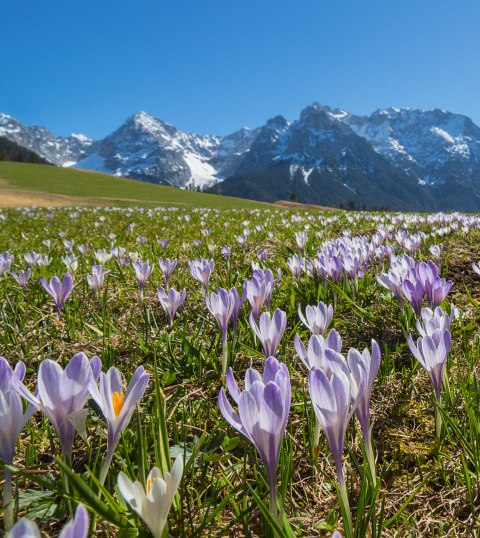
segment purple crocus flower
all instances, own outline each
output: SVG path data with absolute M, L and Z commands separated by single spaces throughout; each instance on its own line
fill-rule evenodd
M 26 271 L 22 270 L 21 270 L 17 273 L 13 271 L 11 273 L 12 276 L 23 290 L 26 286 L 30 277 L 32 272 L 32 268 L 28 268 Z
M 264 312 L 260 317 L 259 324 L 258 326 L 252 314 L 250 314 L 249 319 L 250 324 L 255 334 L 259 339 L 266 357 L 275 356 L 286 327 L 286 313 L 279 309 L 276 309 L 272 317 L 269 312 Z
M 305 317 L 303 314 L 300 305 L 298 309 L 298 315 L 305 326 L 314 334 L 321 335 L 325 335 L 332 320 L 334 311 L 332 305 L 327 305 L 320 301 L 317 306 L 313 306 L 307 305 L 305 311 Z
M 226 245 L 223 245 L 221 252 L 223 257 L 228 261 L 231 258 L 232 254 L 232 249 Z
M 67 463 L 71 461 L 72 449 L 75 432 L 76 430 L 85 438 L 85 423 L 88 412 L 84 407 L 88 398 L 90 385 L 99 378 L 101 367 L 101 360 L 95 356 L 89 361 L 84 353 L 79 353 L 74 356 L 63 370 L 59 364 L 49 359 L 43 360 L 39 368 L 37 377 L 38 381 L 38 395 L 34 395 L 19 381 L 14 383 L 17 392 L 30 403 L 37 407 L 45 414 L 52 424 L 57 434 Z
M 239 296 L 238 292 L 234 286 L 229 291 L 229 295 L 233 296 L 234 302 L 234 307 L 232 313 L 232 317 L 231 315 L 234 337 L 236 339 L 237 331 L 237 327 L 240 310 L 246 299 L 247 298 L 246 289 L 244 288 L 242 297 Z
M 169 239 L 168 239 L 161 239 L 158 241 L 160 245 L 165 251 L 168 246 L 170 241 Z
M 221 332 L 223 341 L 226 342 L 228 324 L 232 315 L 235 304 L 235 298 L 230 293 L 230 292 L 222 288 L 218 288 L 216 292 L 208 293 L 206 296 L 206 304 L 208 309 L 218 322 Z
M 172 287 L 166 292 L 163 287 L 158 287 L 157 293 L 159 300 L 163 308 L 166 313 L 169 320 L 169 326 L 171 327 L 174 319 L 179 308 L 185 300 L 186 296 L 186 291 L 184 288 L 181 294 Z
M 253 277 L 252 279 L 245 282 L 244 288 L 244 292 L 249 303 L 251 307 L 251 314 L 253 315 L 254 319 L 258 319 L 260 315 L 260 312 L 265 302 L 267 297 L 270 293 L 271 288 L 271 284 L 263 281 L 261 282 Z
M 160 258 L 158 258 L 158 263 L 165 277 L 165 285 L 168 289 L 168 283 L 171 276 L 177 265 L 177 259 L 171 260 L 168 258 L 164 259 Z
M 230 260 L 231 256 L 231 248 L 225 245 L 224 245 L 221 250 L 221 252 L 224 257 L 227 261 Z
M 374 485 L 376 484 L 375 462 L 371 438 L 370 411 L 370 403 L 373 386 L 380 365 L 381 355 L 378 343 L 372 339 L 372 353 L 366 347 L 361 354 L 357 349 L 353 348 L 349 350 L 347 359 L 349 366 L 354 361 L 362 362 L 365 368 L 366 382 L 364 393 L 355 412 L 358 420 L 362 429 L 363 439 L 371 472 Z
M 324 433 L 335 463 L 337 473 L 339 488 L 348 516 L 348 524 L 352 530 L 351 517 L 342 461 L 346 430 L 350 419 L 361 401 L 365 387 L 365 366 L 356 357 L 352 357 L 352 361 L 349 365 L 351 372 L 349 376 L 344 372 L 332 372 L 330 377 L 321 369 L 314 368 L 309 371 L 309 392 L 316 417 Z
M 265 250 L 258 253 L 257 256 L 260 261 L 266 261 L 266 260 L 268 257 L 268 252 L 269 251 Z
M 34 251 L 30 252 L 28 252 L 24 254 L 24 259 L 29 266 L 31 267 L 37 264 L 39 264 L 38 263 L 42 256 L 38 253 Z
M 89 245 L 87 244 L 82 244 L 77 247 L 79 251 L 82 256 L 86 256 L 85 255 L 89 249 Z
M 66 525 L 59 534 L 59 538 L 87 538 L 89 529 L 89 516 L 87 511 L 83 505 L 79 504 L 76 510 L 74 518 L 69 522 Z M 41 538 L 41 535 L 38 526 L 33 522 L 25 518 L 21 518 L 17 522 L 10 530 L 6 538 Z
M 65 239 L 64 238 L 63 243 L 68 252 L 72 251 L 75 241 L 73 240 L 69 240 Z
M 83 505 L 79 504 L 76 510 L 74 518 L 69 522 L 66 525 L 59 534 L 59 538 L 87 538 L 89 530 L 89 517 L 88 512 Z
M 236 305 L 236 299 L 234 294 L 220 287 L 215 294 L 215 292 L 206 295 L 206 304 L 208 309 L 218 322 L 221 331 L 223 347 L 222 368 L 222 375 L 226 374 L 228 358 L 228 353 L 227 334 L 228 324 L 231 318 Z
M 208 290 L 208 285 L 210 277 L 215 265 L 214 260 L 206 260 L 199 258 L 201 259 L 188 260 L 189 265 L 192 277 L 197 280 L 201 283 L 205 292 L 209 291 Z
M 292 272 L 295 278 L 298 279 L 303 271 L 305 270 L 305 259 L 294 254 L 293 256 L 287 259 L 287 265 Z
M 444 312 L 441 307 L 437 307 L 433 310 L 429 308 L 422 308 L 421 313 L 421 320 L 417 318 L 416 325 L 418 333 L 423 337 L 427 336 L 432 336 L 435 330 L 449 330 L 451 322 L 453 321 L 455 314 L 455 308 L 452 306 L 450 314 Z
M 281 269 L 278 270 L 277 278 L 275 280 L 273 274 L 270 269 L 265 270 L 259 269 L 254 269 L 252 278 L 260 282 L 266 282 L 266 289 L 265 300 L 266 308 L 269 309 L 273 290 L 278 284 L 280 280 L 281 276 Z
M 10 530 L 5 538 L 41 538 L 41 535 L 38 526 L 33 522 L 25 518 L 20 518 Z
M 297 334 L 294 338 L 294 346 L 298 356 L 309 370 L 315 367 L 324 370 L 329 376 L 332 371 L 338 369 L 345 370 L 347 364 L 340 354 L 342 347 L 342 341 L 338 332 L 333 328 L 326 339 L 321 335 L 313 335 L 309 338 L 308 352 Z M 327 350 L 334 352 L 327 354 Z
M 429 249 L 430 253 L 436 258 L 439 263 L 441 255 L 443 249 L 443 245 L 439 244 L 441 245 L 431 245 Z
M 0 461 L 7 464 L 12 464 L 19 435 L 26 423 L 35 411 L 35 406 L 30 406 L 24 414 L 21 399 L 15 390 L 14 383 L 16 381 L 21 382 L 25 374 L 25 366 L 22 361 L 18 363 L 13 371 L 4 357 L 0 357 Z M 13 499 L 12 476 L 11 471 L 5 468 L 4 474 L 3 500 L 5 528 L 9 529 L 13 523 L 13 512 L 14 506 Z
M 110 253 L 112 257 L 116 258 L 121 260 L 121 259 L 125 257 L 127 252 L 125 247 L 117 246 L 119 247 L 113 247 L 110 249 Z
M 140 298 L 143 299 L 143 290 L 148 279 L 154 271 L 154 266 L 151 266 L 147 260 L 146 262 L 138 261 L 137 262 L 133 261 L 132 265 L 134 269 L 138 280 L 140 293 Z
M 376 277 L 377 282 L 388 290 L 392 291 L 394 295 L 399 302 L 401 307 L 403 303 L 403 288 L 402 290 L 403 280 L 402 276 L 396 269 L 391 269 L 386 273 L 381 273 L 381 275 Z
M 348 254 L 342 258 L 342 262 L 343 268 L 347 275 L 353 280 L 357 277 L 363 277 L 364 272 L 361 266 L 362 262 L 362 258 L 360 256 Z
M 6 251 L 1 254 L 0 255 L 0 276 L 1 276 L 7 272 L 14 260 L 14 256 L 10 255 L 8 251 Z
M 15 389 L 15 382 L 22 382 L 25 374 L 25 366 L 23 362 L 19 361 L 13 371 L 4 357 L 0 357 L 0 459 L 3 463 L 12 464 L 17 440 L 21 431 L 35 410 L 35 406 L 30 406 L 24 414 L 23 407 L 20 398 Z
M 443 278 L 437 278 L 428 289 L 426 294 L 427 302 L 430 308 L 434 309 L 442 304 L 449 292 L 453 284 L 453 281 L 448 281 Z
M 21 360 L 17 364 L 13 370 L 5 358 L 0 356 L 0 390 L 4 391 L 10 390 L 13 377 L 16 377 L 19 381 L 23 381 L 25 375 L 26 369 L 25 365 Z
M 312 335 L 309 340 L 307 352 L 303 343 L 296 334 L 294 338 L 294 346 L 297 354 L 309 371 L 313 368 L 322 369 L 329 378 L 334 371 L 342 371 L 349 375 L 349 371 L 347 363 L 341 354 L 342 346 L 342 339 L 337 331 L 333 328 L 326 339 L 321 335 Z M 317 419 L 314 434 L 314 448 L 319 445 L 321 426 Z
M 87 281 L 94 294 L 97 294 L 100 289 L 103 285 L 105 276 L 107 272 L 103 265 L 92 264 L 92 274 L 87 276 Z
M 409 334 L 408 341 L 409 347 L 413 355 L 427 372 L 434 389 L 437 402 L 441 403 L 441 390 L 447 358 L 451 346 L 452 340 L 451 335 L 449 330 L 436 329 L 430 334 L 423 337 L 419 337 L 415 346 L 411 333 Z M 441 416 L 436 407 L 436 435 L 440 439 L 441 429 Z
M 23 410 L 22 403 L 18 394 L 12 390 L 4 392 L 0 389 L 0 459 L 3 463 L 12 464 L 18 437 L 23 428 L 30 417 L 23 414 Z M 12 476 L 10 470 L 4 469 L 5 482 L 3 492 L 3 500 L 5 524 L 6 528 L 10 528 L 13 522 L 13 505 Z
M 52 277 L 49 283 L 43 276 L 40 280 L 40 282 L 45 290 L 54 300 L 56 306 L 58 319 L 60 318 L 61 312 L 65 302 L 70 295 L 73 289 L 73 277 L 67 272 L 64 276 L 61 283 L 57 276 Z
M 422 284 L 424 289 L 427 302 L 430 308 L 435 308 L 441 304 L 449 292 L 452 286 L 452 281 L 447 281 L 446 279 L 440 278 L 440 269 L 431 259 L 427 263 L 423 262 L 417 263 L 415 267 L 415 275 Z
M 318 254 L 314 261 L 314 265 L 317 273 L 323 281 L 327 276 L 335 283 L 339 282 L 343 276 L 344 270 L 342 260 L 339 256 L 332 255 Z
M 123 385 L 120 373 L 116 368 L 112 367 L 105 373 L 100 373 L 99 389 L 95 383 L 91 384 L 89 390 L 93 399 L 97 404 L 105 418 L 108 430 L 108 447 L 107 452 L 100 476 L 100 484 L 104 484 L 115 450 L 117 444 L 123 431 L 127 427 L 136 406 L 142 397 L 148 385 L 149 376 L 141 365 L 136 370 L 125 392 L 123 389 Z
M 244 232 L 243 234 L 236 237 L 237 240 L 241 247 L 245 249 L 248 241 L 249 234 L 248 230 L 244 230 Z
M 420 280 L 417 280 L 413 282 L 409 280 L 405 280 L 402 285 L 402 288 L 404 295 L 417 315 L 420 315 L 422 304 L 423 299 L 425 292 L 424 286 Z
M 308 231 L 304 230 L 303 231 L 295 233 L 295 237 L 297 245 L 300 251 L 303 252 L 305 249 L 306 244 L 308 239 L 307 232 Z
M 242 393 L 234 379 L 231 368 L 229 368 L 226 378 L 227 388 L 232 398 L 238 406 L 238 414 L 233 408 L 229 402 L 222 387 L 218 396 L 219 409 L 226 421 L 234 428 L 246 437 L 255 446 L 266 469 L 270 490 L 270 509 L 274 516 L 277 516 L 276 503 L 276 469 L 290 409 L 291 395 L 290 377 L 287 367 L 270 356 L 265 363 L 263 378 L 256 370 L 249 368 L 245 375 L 245 387 Z

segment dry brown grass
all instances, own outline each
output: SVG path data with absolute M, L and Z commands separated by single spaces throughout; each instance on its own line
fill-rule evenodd
M 17 188 L 10 187 L 7 180 L 0 178 L 0 208 L 33 207 L 59 207 L 85 205 L 91 205 L 95 202 L 87 198 L 48 193 L 40 191 L 30 190 L 21 190 Z M 102 205 L 109 205 L 105 203 Z
M 306 204 L 290 201 L 283 200 L 279 200 L 272 205 L 284 208 L 291 209 L 317 210 L 322 211 L 341 211 L 341 209 L 324 206 L 312 204 Z

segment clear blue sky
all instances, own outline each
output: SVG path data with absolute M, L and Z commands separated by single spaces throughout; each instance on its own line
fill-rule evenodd
M 385 106 L 437 107 L 468 115 L 480 125 L 480 0 L 308 0 L 186 0 L 3 0 L 1 8 L 0 51 L 0 110 L 28 124 L 42 124 L 57 134 L 80 132 L 99 139 L 116 128 L 130 115 L 142 109 L 190 132 L 226 134 L 244 125 L 256 127 L 278 113 L 295 120 L 302 108 L 315 101 L 363 115 Z

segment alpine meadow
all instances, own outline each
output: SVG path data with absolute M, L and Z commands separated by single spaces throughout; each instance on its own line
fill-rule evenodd
M 385 1 L 264 0 L 222 1 L 24 0 L 2 4 L 0 83 L 0 538 L 480 538 L 480 60 L 480 1 L 421 0 Z
M 256 209 L 86 207 L 1 209 L 0 306 L 0 455 L 3 478 L 3 528 L 10 536 L 76 536 L 332 536 L 474 536 L 479 522 L 480 431 L 478 374 L 480 301 L 480 217 L 460 213 L 436 214 L 296 211 L 276 208 Z

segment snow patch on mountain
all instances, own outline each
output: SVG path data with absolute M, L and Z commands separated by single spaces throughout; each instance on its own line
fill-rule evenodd
M 94 153 L 76 163 L 71 164 L 71 166 L 76 168 L 96 171 L 106 173 L 112 173 L 105 165 L 104 159 L 97 153 Z
M 185 187 L 198 187 L 203 188 L 211 185 L 221 180 L 222 178 L 217 177 L 217 171 L 210 163 L 203 159 L 197 154 L 185 152 L 183 157 L 189 168 L 191 176 Z

